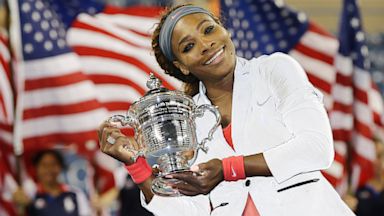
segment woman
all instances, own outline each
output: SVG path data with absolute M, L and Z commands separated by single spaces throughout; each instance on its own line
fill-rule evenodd
M 167 177 L 183 180 L 184 183 L 171 185 L 187 196 L 170 198 L 153 195 L 150 189 L 152 178 L 149 167 L 142 158 L 133 164 L 130 151 L 125 150 L 126 146 L 137 148 L 137 144 L 129 141 L 118 129 L 107 123 L 103 123 L 100 127 L 99 134 L 102 151 L 127 164 L 128 171 L 142 190 L 142 205 L 156 215 L 281 215 L 353 215 L 330 185 L 321 174 L 319 170 L 327 168 L 333 160 L 333 148 L 331 131 L 320 93 L 310 84 L 303 70 L 296 61 L 284 54 L 280 53 L 248 60 L 236 56 L 234 47 L 229 34 L 216 17 L 206 10 L 190 5 L 170 9 L 162 18 L 154 33 L 152 42 L 154 53 L 161 67 L 169 74 L 186 83 L 186 92 L 194 97 L 196 104 L 212 104 L 217 105 L 222 116 L 221 129 L 216 131 L 213 140 L 209 143 L 210 149 L 207 154 L 201 153 L 191 170 L 197 174 L 185 173 L 175 174 Z M 197 121 L 197 133 L 200 138 L 205 135 L 214 120 L 206 116 Z
M 21 188 L 16 191 L 13 196 L 15 202 L 20 205 L 27 207 L 27 215 L 32 215 L 46 216 L 57 215 L 80 216 L 87 216 L 91 215 L 90 207 L 84 193 L 67 185 L 60 183 L 58 178 L 60 174 L 65 167 L 64 159 L 58 151 L 50 149 L 39 151 L 34 158 L 33 163 L 36 169 L 37 185 L 37 191 L 33 198 L 29 198 Z

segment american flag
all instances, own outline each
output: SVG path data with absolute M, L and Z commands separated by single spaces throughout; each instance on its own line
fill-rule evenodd
M 382 117 L 384 109 L 382 97 L 369 72 L 370 67 L 370 63 L 368 59 L 368 49 L 365 43 L 365 34 L 362 27 L 362 23 L 358 5 L 356 0 L 344 0 L 341 18 L 339 36 L 340 45 L 336 59 L 336 67 L 338 71 L 337 78 L 337 83 L 339 92 L 334 92 L 343 96 L 343 100 L 335 101 L 334 112 L 338 113 L 340 120 L 339 128 L 351 136 L 352 154 L 352 186 L 355 188 L 362 185 L 373 176 L 374 172 L 373 168 L 373 164 L 376 158 L 375 147 L 373 137 L 382 135 L 383 125 Z M 353 127 L 350 126 L 353 122 Z
M 77 0 L 18 0 L 9 2 L 11 21 L 10 33 L 11 42 L 14 52 L 14 73 L 16 81 L 15 87 L 17 95 L 14 124 L 13 128 L 15 149 L 16 154 L 26 153 L 43 148 L 49 148 L 58 144 L 70 145 L 74 150 L 90 159 L 95 163 L 97 172 L 102 173 L 105 179 L 98 178 L 101 192 L 116 185 L 110 177 L 115 175 L 116 166 L 112 164 L 105 164 L 105 158 L 97 150 L 97 137 L 96 130 L 99 124 L 113 114 L 125 114 L 130 104 L 139 99 L 147 90 L 145 84 L 150 72 L 154 72 L 162 80 L 165 87 L 172 89 L 180 88 L 180 82 L 163 73 L 151 52 L 151 34 L 158 21 L 157 17 L 163 9 L 155 7 L 140 7 L 118 8 L 105 5 L 96 0 L 83 1 Z M 126 130 L 127 134 L 132 134 L 132 130 Z
M 146 92 L 145 83 L 148 77 L 149 72 L 154 71 L 163 81 L 165 86 L 172 89 L 179 85 L 175 80 L 162 73 L 150 51 L 151 47 L 150 34 L 154 29 L 157 19 L 154 17 L 160 13 L 160 8 L 131 8 L 123 9 L 108 7 L 95 0 L 91 1 L 61 0 L 19 0 L 10 2 L 11 15 L 15 18 L 11 25 L 12 43 L 15 48 L 16 65 L 15 72 L 17 79 L 17 94 L 15 130 L 16 142 L 21 149 L 49 146 L 59 143 L 81 143 L 80 149 L 84 146 L 95 148 L 96 135 L 95 131 L 99 124 L 109 116 L 116 113 L 124 114 L 131 104 Z
M 83 143 L 89 140 L 95 140 L 95 129 L 100 122 L 107 117 L 107 110 L 98 102 L 94 84 L 81 69 L 81 65 L 77 56 L 68 45 L 66 40 L 67 20 L 64 15 L 67 11 L 59 7 L 60 3 L 64 5 L 65 1 L 47 1 L 37 0 L 33 1 L 19 0 L 9 2 L 10 10 L 10 15 L 12 19 L 10 30 L 11 38 L 14 54 L 17 101 L 16 106 L 16 117 L 14 127 L 16 154 L 21 154 L 24 149 L 27 153 L 30 149 L 49 147 L 54 144 L 61 143 Z M 89 8 L 97 8 L 94 6 L 90 3 Z
M 14 97 L 11 73 L 10 66 L 11 56 L 9 50 L 8 36 L 5 29 L 0 29 L 0 145 L 6 145 L 11 146 L 13 137 L 12 136 L 12 127 L 14 115 Z
M 12 193 L 16 186 L 16 182 L 10 166 L 9 156 L 12 156 L 12 141 L 13 137 L 12 132 L 13 118 L 14 112 L 13 105 L 14 103 L 10 65 L 11 56 L 9 50 L 8 36 L 5 29 L 0 28 L 0 33 L 0 162 L 0 215 L 8 216 L 16 214 L 14 206 L 12 204 Z
M 380 96 L 371 83 L 353 94 L 352 81 L 357 75 L 364 76 L 364 80 L 370 79 L 370 74 L 366 71 L 352 70 L 352 65 L 346 67 L 344 62 L 348 61 L 349 54 L 342 59 L 338 53 L 339 43 L 336 38 L 309 20 L 305 14 L 294 10 L 285 5 L 282 0 L 247 0 L 243 1 L 221 0 L 221 14 L 228 14 L 226 25 L 232 35 L 234 43 L 237 49 L 237 54 L 246 58 L 256 57 L 262 54 L 268 54 L 278 51 L 287 53 L 293 57 L 303 66 L 310 80 L 324 95 L 324 104 L 329 114 L 334 136 L 335 159 L 331 167 L 323 172 L 329 181 L 343 192 L 347 184 L 347 171 L 348 143 L 352 143 L 352 131 L 356 129 L 354 143 L 361 143 L 361 130 L 371 127 L 372 121 L 359 121 L 354 123 L 353 119 L 360 119 L 370 113 L 376 108 L 375 116 L 376 120 L 382 112 L 382 101 Z M 359 95 L 369 95 L 376 96 L 375 106 L 373 100 L 369 103 L 366 96 L 364 100 L 359 99 Z M 356 149 L 357 158 L 365 156 L 366 150 Z M 360 78 L 355 80 L 356 86 L 362 86 L 364 81 Z M 363 140 L 371 144 L 372 133 Z M 352 108 L 352 103 L 356 103 L 360 106 Z M 358 123 L 366 123 L 365 127 Z M 353 35 L 350 39 L 357 38 Z M 348 24 L 351 22 L 343 21 Z

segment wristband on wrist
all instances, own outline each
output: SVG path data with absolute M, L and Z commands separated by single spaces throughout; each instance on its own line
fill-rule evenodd
M 222 159 L 222 163 L 223 169 L 224 180 L 229 181 L 235 181 L 246 178 L 244 166 L 244 157 L 242 156 L 234 156 L 230 157 Z
M 152 175 L 152 169 L 144 157 L 138 157 L 135 163 L 128 165 L 125 166 L 133 181 L 137 184 L 139 184 L 143 182 L 147 179 Z

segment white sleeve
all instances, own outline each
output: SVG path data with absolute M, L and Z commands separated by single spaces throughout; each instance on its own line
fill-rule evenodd
M 326 111 L 322 102 L 322 95 L 317 89 L 313 87 L 299 63 L 289 56 L 281 53 L 277 53 L 270 56 L 260 70 L 265 70 L 265 76 L 270 86 L 270 90 L 276 99 L 276 105 L 279 112 L 281 112 L 283 121 L 289 130 L 294 134 L 294 138 L 286 143 L 271 149 L 263 153 L 268 166 L 276 180 L 280 183 L 298 174 L 328 168 L 333 160 L 334 154 L 332 132 Z
M 175 197 L 163 197 L 154 195 L 151 201 L 147 204 L 144 196 L 141 191 L 141 200 L 142 206 L 152 213 L 156 216 L 181 216 L 179 215 L 186 216 L 210 216 L 210 209 L 208 197 L 204 195 L 200 195 L 192 197 L 185 196 Z

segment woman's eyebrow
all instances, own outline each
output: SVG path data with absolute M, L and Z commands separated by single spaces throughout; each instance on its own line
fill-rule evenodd
M 196 29 L 199 29 L 203 23 L 208 22 L 210 21 L 207 19 L 202 20 L 201 23 L 200 21 L 196 27 Z M 180 45 L 189 39 L 190 36 L 188 35 L 184 37 L 180 40 L 179 45 Z
M 197 26 L 196 29 L 199 29 L 204 22 L 209 22 L 209 20 L 207 19 L 202 20 Z

